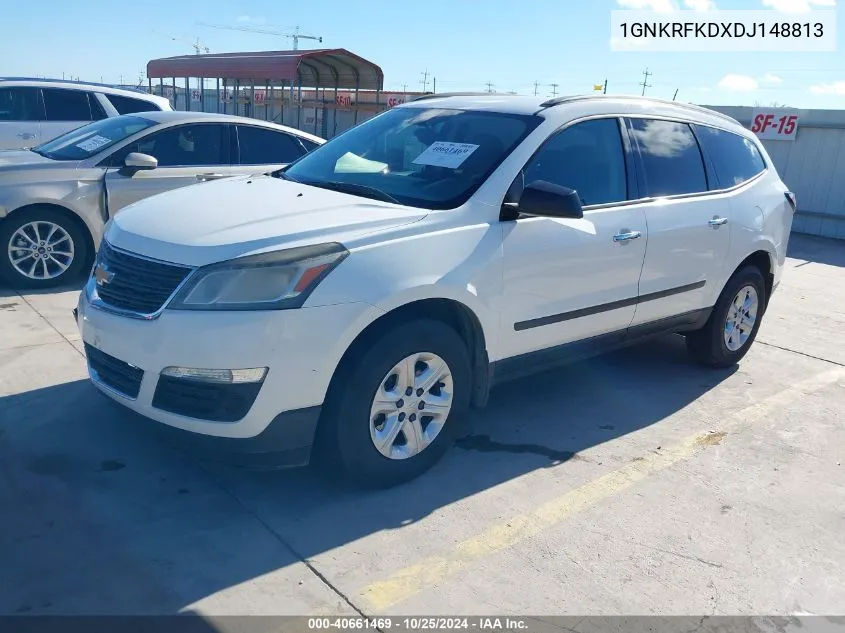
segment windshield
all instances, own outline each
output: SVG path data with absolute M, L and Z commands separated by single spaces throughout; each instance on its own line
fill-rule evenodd
M 57 160 L 83 160 L 101 152 L 135 134 L 156 124 L 156 122 L 137 116 L 119 116 L 101 120 L 78 128 L 32 149 L 45 157 Z
M 536 116 L 449 109 L 404 107 L 390 110 L 346 132 L 304 156 L 283 171 L 282 177 L 309 184 L 383 200 L 394 200 L 406 205 L 432 209 L 454 208 L 464 203 L 507 156 L 542 120 Z

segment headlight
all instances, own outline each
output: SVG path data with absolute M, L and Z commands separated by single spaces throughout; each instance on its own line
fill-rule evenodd
M 203 267 L 197 270 L 174 298 L 168 308 L 179 310 L 254 310 L 299 308 L 322 279 L 348 255 L 348 251 L 339 243 L 329 243 L 243 257 Z

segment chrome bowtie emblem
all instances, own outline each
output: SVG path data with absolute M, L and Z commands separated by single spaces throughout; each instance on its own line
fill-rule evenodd
M 94 271 L 94 275 L 97 285 L 105 285 L 109 283 L 114 279 L 115 273 L 108 270 L 108 268 L 103 264 L 98 264 Z

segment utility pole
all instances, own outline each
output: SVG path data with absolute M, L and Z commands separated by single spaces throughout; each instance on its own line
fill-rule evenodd
M 403 83 L 403 93 L 407 93 L 407 84 L 405 83 Z
M 435 93 L 436 93 L 436 77 L 433 77 L 433 88 L 432 92 Z
M 676 90 L 673 97 L 672 101 L 675 101 L 677 96 L 678 92 L 679 89 L 676 89 Z
M 421 73 L 423 77 L 422 81 L 421 82 L 423 86 L 423 92 L 427 92 L 427 87 L 429 71 L 425 69 L 425 71 Z
M 120 78 L 120 84 L 118 85 L 124 85 L 124 80 L 123 82 L 124 77 L 121 73 Z
M 606 94 L 607 90 L 607 85 L 608 83 L 607 78 L 604 83 L 603 92 L 603 94 Z
M 553 84 L 550 84 L 552 91 L 551 96 L 556 98 L 557 94 L 557 89 L 559 85 L 560 84 L 555 83 L 551 83 Z
M 493 93 L 494 91 L 493 89 L 494 85 L 493 83 L 488 81 L 485 85 L 487 86 L 487 92 L 489 93 Z
M 642 91 L 641 95 L 644 96 L 646 88 L 651 87 L 651 84 L 648 84 L 648 78 L 654 74 L 649 71 L 647 67 L 643 73 L 644 75 L 644 81 L 640 84 L 642 87 Z
M 535 80 L 534 85 L 534 96 L 537 96 L 538 92 L 539 82 Z

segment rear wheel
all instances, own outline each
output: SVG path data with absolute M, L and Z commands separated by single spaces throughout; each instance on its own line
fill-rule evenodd
M 64 213 L 48 208 L 35 208 L 13 214 L 0 223 L 0 277 L 14 287 L 35 289 L 54 287 L 78 277 L 88 255 L 87 241 L 79 226 Z
M 702 364 L 713 367 L 727 367 L 736 363 L 746 354 L 756 337 L 766 306 L 766 288 L 763 276 L 756 266 L 746 266 L 735 273 L 730 279 L 723 290 L 706 325 L 700 330 L 690 333 L 686 337 L 687 347 L 692 357 Z
M 470 362 L 465 343 L 453 329 L 437 320 L 418 320 L 394 328 L 375 341 L 347 370 L 330 396 L 320 430 L 322 459 L 317 460 L 323 468 L 330 468 L 345 479 L 366 487 L 389 487 L 415 478 L 433 466 L 453 443 L 457 419 L 467 411 L 470 398 Z

